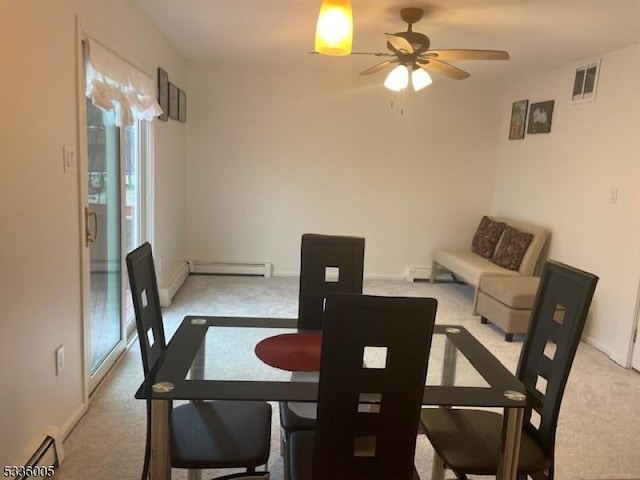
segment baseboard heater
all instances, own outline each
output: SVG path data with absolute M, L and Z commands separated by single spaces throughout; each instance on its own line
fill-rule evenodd
M 16 478 L 23 479 L 47 479 L 54 476 L 54 469 L 58 467 L 61 460 L 58 455 L 56 441 L 53 437 L 47 435 L 31 457 L 24 466 L 24 475 Z
M 416 280 L 426 280 L 430 279 L 432 267 L 428 266 L 418 265 L 412 265 L 407 267 L 405 275 L 405 279 L 409 282 L 412 282 Z
M 272 262 L 224 262 L 188 260 L 190 273 L 229 275 L 239 275 L 272 277 Z

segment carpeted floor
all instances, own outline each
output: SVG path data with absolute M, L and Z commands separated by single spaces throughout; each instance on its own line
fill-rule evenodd
M 593 479 L 640 479 L 640 374 L 617 366 L 602 353 L 583 343 L 579 348 L 565 395 L 558 428 L 556 454 L 556 480 Z M 145 402 L 132 398 L 143 377 L 137 341 L 107 378 L 93 399 L 88 412 L 65 441 L 66 460 L 56 474 L 56 480 L 136 479 L 140 477 L 145 437 Z M 220 276 L 190 276 L 170 307 L 163 312 L 168 339 L 185 315 L 211 315 L 297 317 L 298 279 L 281 277 L 267 278 Z M 439 302 L 437 323 L 461 324 L 480 340 L 513 372 L 520 352 L 522 338 L 517 336 L 512 344 L 505 342 L 500 331 L 489 325 L 481 325 L 478 318 L 470 315 L 473 292 L 470 287 L 453 283 L 428 284 L 378 280 L 365 282 L 365 294 L 436 297 Z M 277 404 L 274 404 L 272 450 L 268 467 L 274 480 L 282 480 L 282 460 L 279 454 L 279 441 Z M 422 435 L 417 442 L 416 465 L 423 480 L 430 478 L 432 450 Z M 186 479 L 186 471 L 173 470 L 173 479 Z M 221 472 L 207 471 L 202 478 L 208 479 Z

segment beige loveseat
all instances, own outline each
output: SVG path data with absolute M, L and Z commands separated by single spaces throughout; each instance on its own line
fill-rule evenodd
M 490 275 L 513 276 L 533 276 L 539 261 L 542 250 L 549 235 L 549 231 L 544 228 L 523 222 L 501 217 L 490 216 L 489 219 L 498 222 L 504 222 L 509 226 L 521 232 L 530 233 L 533 237 L 523 256 L 517 271 L 505 268 L 478 254 L 473 252 L 469 249 L 444 249 L 438 250 L 434 253 L 430 282 L 435 283 L 439 272 L 443 269 L 451 273 L 456 277 L 475 287 L 473 314 L 477 314 L 476 309 L 480 280 L 483 276 Z M 504 234 L 496 244 L 495 251 L 499 250 Z

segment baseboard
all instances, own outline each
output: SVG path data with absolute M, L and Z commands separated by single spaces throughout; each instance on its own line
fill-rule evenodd
M 299 277 L 299 271 L 274 271 L 273 274 L 274 277 Z
M 368 273 L 364 275 L 364 280 L 402 280 L 407 278 L 406 275 L 398 274 L 370 274 Z M 276 270 L 266 277 L 274 276 L 272 277 L 299 277 L 300 271 Z M 428 272 L 426 279 L 430 278 L 430 267 Z M 417 276 L 414 278 L 424 278 L 421 276 Z M 192 273 L 198 273 L 193 271 L 192 271 Z
M 159 289 L 160 303 L 162 308 L 170 306 L 173 298 L 188 277 L 190 272 L 189 265 L 186 263 L 182 265 L 165 285 Z
M 611 358 L 611 351 L 606 345 L 590 336 L 583 336 L 582 339 L 585 343 L 595 348 L 605 354 Z
M 401 280 L 405 279 L 405 275 L 389 274 L 365 274 L 364 277 L 365 280 Z
M 364 277 L 365 280 L 402 280 L 406 277 L 404 275 L 390 274 L 365 274 Z M 273 277 L 299 277 L 299 271 L 275 271 Z
M 86 413 L 88 409 L 88 404 L 82 403 L 73 413 L 65 423 L 62 427 L 60 431 L 61 435 L 61 439 L 66 439 L 71 432 Z

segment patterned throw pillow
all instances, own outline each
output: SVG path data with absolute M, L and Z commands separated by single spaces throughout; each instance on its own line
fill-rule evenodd
M 471 248 L 471 251 L 487 259 L 491 259 L 494 254 L 497 245 L 502 233 L 505 228 L 506 224 L 502 222 L 497 222 L 490 219 L 486 216 L 483 216 L 479 225 L 474 235 Z
M 526 252 L 533 238 L 533 234 L 521 232 L 509 226 L 506 226 L 502 240 L 495 254 L 491 260 L 494 263 L 507 269 L 517 271 Z

